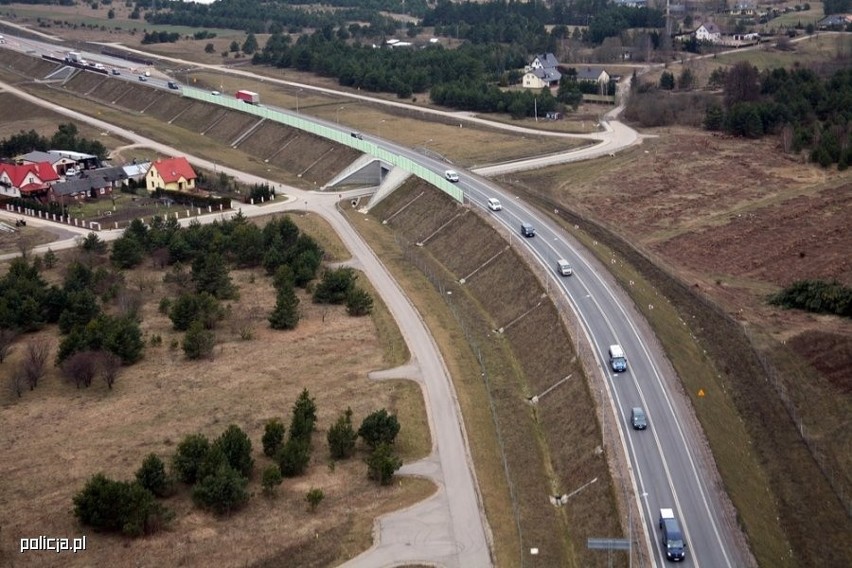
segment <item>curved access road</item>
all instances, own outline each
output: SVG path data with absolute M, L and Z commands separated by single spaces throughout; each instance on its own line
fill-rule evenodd
M 456 568 L 491 566 L 490 533 L 482 508 L 461 414 L 452 381 L 440 352 L 422 318 L 383 264 L 337 208 L 338 195 L 323 194 L 285 187 L 288 200 L 262 207 L 243 206 L 242 213 L 247 216 L 263 215 L 289 209 L 309 210 L 325 218 L 348 246 L 354 262 L 359 264 L 394 317 L 412 355 L 410 375 L 422 384 L 433 442 L 432 453 L 425 459 L 405 466 L 401 472 L 424 476 L 439 486 L 436 495 L 407 509 L 389 514 L 376 520 L 375 545 L 346 565 L 373 568 L 406 564 L 434 564 Z M 123 137 L 168 155 L 184 155 L 192 162 L 209 169 L 215 169 L 212 162 L 72 110 L 51 104 L 1 82 L 0 88 L 30 102 L 102 129 L 108 129 Z M 216 164 L 215 168 L 248 184 L 277 183 L 260 177 Z M 76 239 L 89 231 L 62 226 L 79 236 L 35 248 L 43 252 L 49 247 L 56 250 L 76 246 Z M 106 240 L 116 239 L 122 231 L 102 231 L 99 235 Z M 0 217 L 13 220 L 19 216 L 0 210 Z M 211 215 L 201 218 L 202 222 L 212 222 L 222 216 Z M 28 223 L 39 224 L 48 222 L 28 218 Z M 11 253 L 0 258 L 15 257 Z

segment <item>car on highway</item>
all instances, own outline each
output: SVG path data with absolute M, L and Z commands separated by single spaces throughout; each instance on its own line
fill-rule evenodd
M 180 88 L 179 87 L 177 83 L 173 81 L 169 81 L 168 84 L 168 88 L 176 90 Z
M 121 73 L 119 69 L 117 69 L 113 68 L 111 72 L 113 76 L 114 75 L 120 75 Z
M 529 223 L 523 222 L 520 229 L 521 235 L 528 238 L 534 237 L 536 233 L 535 228 Z
M 643 430 L 647 428 L 647 418 L 644 411 L 641 407 L 633 407 L 631 410 L 631 424 L 634 430 Z
M 457 172 L 453 170 L 446 170 L 445 173 L 445 178 L 449 181 L 453 183 L 455 183 L 459 181 L 459 176 Z
M 146 76 L 144 75 L 140 75 L 138 79 L 142 82 L 146 82 L 148 80 Z
M 498 211 L 502 210 L 502 205 L 498 199 L 494 198 L 489 198 L 487 201 L 487 205 L 490 210 L 494 211 Z
M 627 370 L 627 360 L 624 352 L 621 346 L 617 344 L 609 346 L 609 358 L 611 367 L 614 372 L 623 372 Z
M 215 96 L 219 96 L 221 93 L 219 91 L 213 90 L 215 91 L 211 91 L 211 95 Z
M 356 138 L 360 140 L 363 140 L 363 135 L 359 132 L 351 132 L 350 135 L 351 137 Z
M 563 259 L 558 259 L 556 265 L 557 263 L 557 270 L 560 275 L 565 276 L 569 276 L 573 275 L 573 270 L 570 264 L 567 260 Z
M 144 70 L 144 76 L 149 77 L 150 77 L 150 71 L 146 70 L 145 72 Z

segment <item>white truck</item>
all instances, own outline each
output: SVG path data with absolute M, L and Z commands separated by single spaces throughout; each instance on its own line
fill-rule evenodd
M 80 64 L 84 64 L 87 62 L 83 58 L 79 52 L 70 51 L 66 53 L 65 59 L 67 62 Z

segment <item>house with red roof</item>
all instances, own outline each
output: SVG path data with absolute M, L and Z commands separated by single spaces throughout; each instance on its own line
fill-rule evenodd
M 15 164 L 0 163 L 0 195 L 15 197 L 25 197 L 40 198 L 47 195 L 52 183 L 58 181 L 60 177 L 49 162 L 41 162 L 37 163 Z
M 195 189 L 197 176 L 190 164 L 184 157 L 159 159 L 151 164 L 145 175 L 145 181 L 147 189 L 152 192 L 159 188 L 177 191 L 187 191 Z

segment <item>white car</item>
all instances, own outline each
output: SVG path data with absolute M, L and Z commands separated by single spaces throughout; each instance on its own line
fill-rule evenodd
M 487 201 L 487 205 L 490 210 L 494 211 L 498 211 L 502 210 L 502 206 L 499 200 L 495 198 L 489 198 Z
M 221 93 L 218 91 L 214 91 L 216 90 L 212 91 L 211 90 L 211 95 L 215 96 L 219 96 Z
M 448 170 L 446 171 L 445 172 L 445 178 L 449 181 L 455 183 L 459 181 L 459 176 L 457 172 L 453 170 Z
M 573 275 L 573 269 L 568 261 L 560 258 L 557 262 L 557 270 L 561 276 L 569 276 Z

